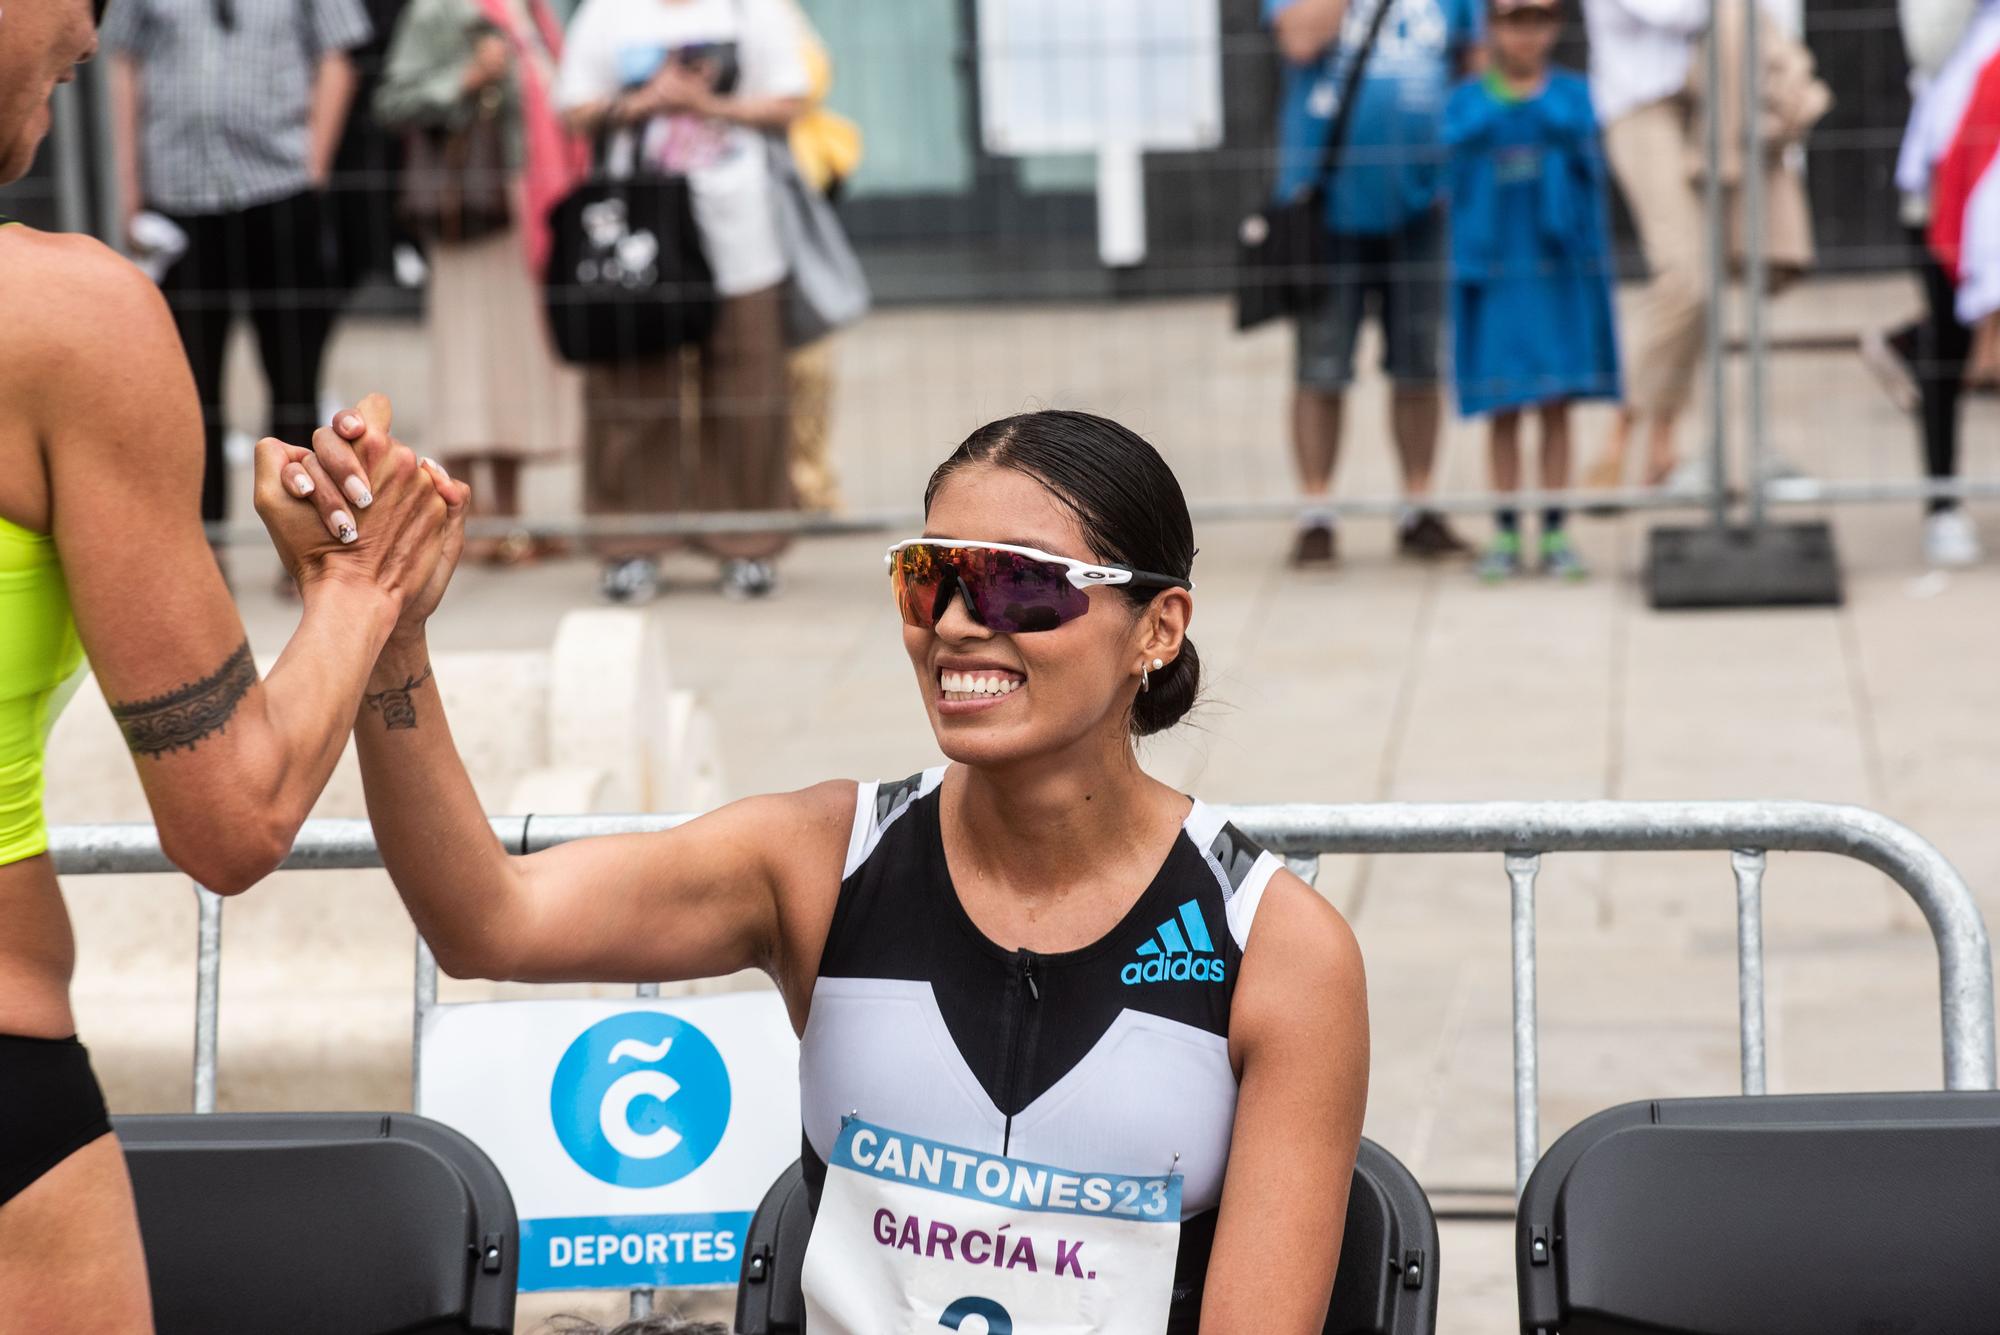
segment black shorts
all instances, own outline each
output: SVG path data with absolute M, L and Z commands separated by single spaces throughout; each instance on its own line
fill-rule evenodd
M 73 1035 L 59 1040 L 0 1034 L 0 1088 L 8 1092 L 0 1101 L 0 1206 L 7 1203 L 63 1160 L 111 1130 L 106 1106 L 83 1044 Z

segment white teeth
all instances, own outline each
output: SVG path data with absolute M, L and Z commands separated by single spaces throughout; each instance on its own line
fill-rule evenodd
M 973 697 L 998 697 L 1011 694 L 1023 684 L 1020 679 L 1007 676 L 941 671 L 939 675 L 940 690 L 947 695 Z

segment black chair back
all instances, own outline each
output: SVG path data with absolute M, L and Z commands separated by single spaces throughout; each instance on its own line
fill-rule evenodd
M 1522 1331 L 1586 1335 L 1671 1331 L 1687 1335 L 1825 1335 L 1829 1332 L 1989 1335 L 2000 1328 L 2000 1092 L 1936 1092 L 1658 1100 L 1627 1104 L 1595 1115 L 1563 1135 L 1539 1162 L 1522 1196 L 1517 1221 L 1517 1273 Z
M 130 1116 L 113 1120 L 131 1168 L 159 1335 L 213 1335 L 220 1331 L 283 1331 L 290 1335 L 499 1335 L 513 1330 L 519 1228 L 511 1196 L 496 1167 L 473 1143 L 447 1126 L 408 1114 L 341 1113 Z
M 1436 1329 L 1439 1242 L 1436 1221 L 1426 1194 L 1405 1166 L 1385 1149 L 1363 1138 L 1349 1195 L 1341 1255 L 1324 1335 L 1428 1335 Z
M 1346 1228 L 1325 1335 L 1429 1335 L 1436 1327 L 1438 1242 L 1436 1222 L 1425 1194 L 1404 1166 L 1385 1150 L 1363 1139 L 1348 1202 Z M 746 1240 L 735 1322 L 737 1335 L 803 1335 L 802 1269 L 813 1222 L 801 1166 L 794 1162 L 771 1187 L 752 1220 Z

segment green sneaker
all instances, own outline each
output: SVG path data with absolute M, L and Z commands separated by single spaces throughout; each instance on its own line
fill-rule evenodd
M 1573 548 L 1565 531 L 1557 530 L 1542 534 L 1540 545 L 1540 569 L 1546 576 L 1572 581 L 1586 579 L 1590 570 Z
M 1476 566 L 1476 574 L 1483 582 L 1496 583 L 1522 574 L 1521 543 L 1518 532 L 1503 531 L 1495 534 Z

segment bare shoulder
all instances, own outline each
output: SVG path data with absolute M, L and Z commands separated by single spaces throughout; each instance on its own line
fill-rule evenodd
M 104 243 L 85 235 L 44 232 L 24 226 L 0 230 L 0 278 L 12 292 L 34 292 L 36 320 L 23 323 L 11 322 L 17 338 L 23 329 L 60 330 L 73 321 L 84 324 L 121 342 L 130 331 L 118 321 L 140 314 L 165 315 L 166 306 L 156 286 L 133 264 Z
M 849 837 L 856 800 L 856 784 L 851 781 L 829 781 L 794 791 L 748 797 L 726 805 L 684 827 L 720 839 L 735 849 L 735 856 L 763 865 L 781 896 L 814 886 L 829 876 L 837 883 Z
M 775 841 L 782 847 L 794 847 L 812 863 L 821 863 L 827 850 L 839 848 L 843 861 L 857 802 L 858 784 L 851 780 L 832 780 L 782 794 L 756 799 L 765 806 Z
M 169 311 L 158 289 L 131 263 L 95 238 L 17 228 L 0 229 L 0 291 L 34 294 L 32 318 L 0 322 L 0 341 L 6 345 L 7 364 L 48 395 L 59 395 L 66 413 L 85 406 L 75 397 L 122 397 L 134 389 L 154 389 L 150 381 L 163 375 L 185 377 L 185 368 Z
M 1296 1014 L 1307 997 L 1319 1003 L 1310 1009 L 1340 1011 L 1365 1002 L 1365 971 L 1359 943 L 1349 923 L 1334 906 L 1290 870 L 1281 868 L 1272 876 L 1259 905 L 1245 953 L 1243 980 L 1252 992 L 1253 1003 L 1261 999 L 1277 1005 L 1285 1014 Z

